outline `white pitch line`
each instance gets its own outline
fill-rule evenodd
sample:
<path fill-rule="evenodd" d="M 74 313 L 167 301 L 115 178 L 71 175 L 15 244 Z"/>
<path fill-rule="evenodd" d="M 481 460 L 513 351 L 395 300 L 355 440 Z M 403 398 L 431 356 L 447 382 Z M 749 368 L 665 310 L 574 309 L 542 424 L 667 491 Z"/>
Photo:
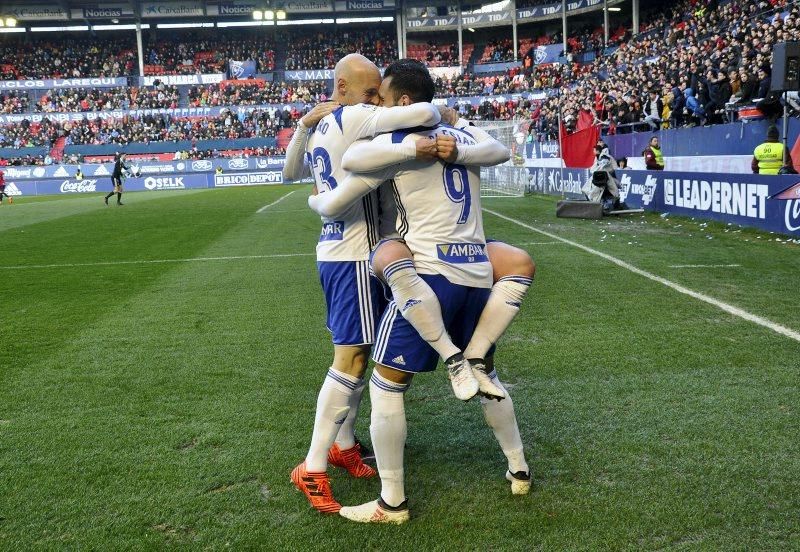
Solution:
<path fill-rule="evenodd" d="M 270 207 L 275 205 L 279 203 L 283 200 L 298 190 L 293 190 L 282 196 L 273 202 L 262 207 L 255 212 L 258 213 L 256 214 L 261 213 Z"/>
<path fill-rule="evenodd" d="M 178 259 L 133 260 L 131 261 L 113 261 L 86 263 L 71 263 L 40 265 L 30 265 L 0 266 L 0 270 L 25 269 L 63 268 L 82 267 L 107 266 L 142 264 L 154 264 L 215 261 L 242 260 L 295 257 L 310 256 L 315 256 L 315 253 L 290 253 L 288 254 L 252 255 L 244 256 L 199 257 L 192 258 Z"/>
<path fill-rule="evenodd" d="M 711 264 L 709 265 L 669 265 L 669 268 L 719 268 L 738 267 L 742 266 L 739 264 Z"/>
<path fill-rule="evenodd" d="M 563 242 L 555 241 L 551 241 L 547 242 L 528 242 L 516 244 L 515 245 L 523 246 L 542 245 L 547 245 L 560 244 Z"/>
<path fill-rule="evenodd" d="M 489 209 L 484 208 L 483 210 L 500 218 L 530 230 L 573 246 L 591 254 L 598 256 L 638 275 L 662 284 L 674 290 L 714 306 L 730 314 L 757 324 L 796 341 L 800 342 L 800 332 L 791 329 L 701 293 L 694 291 L 661 277 L 638 268 L 622 260 L 597 250 L 537 228 L 518 220 Z"/>

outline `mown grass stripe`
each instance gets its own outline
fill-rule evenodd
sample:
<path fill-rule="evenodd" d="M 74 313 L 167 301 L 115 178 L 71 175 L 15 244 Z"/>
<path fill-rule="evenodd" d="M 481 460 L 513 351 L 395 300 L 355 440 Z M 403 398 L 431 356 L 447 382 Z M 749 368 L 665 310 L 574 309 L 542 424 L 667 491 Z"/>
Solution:
<path fill-rule="evenodd" d="M 609 261 L 627 270 L 651 280 L 662 284 L 674 290 L 714 306 L 728 313 L 759 325 L 796 341 L 800 342 L 800 333 L 794 330 L 704 294 L 692 290 L 659 276 L 636 267 L 616 257 L 540 229 L 493 210 L 484 208 L 483 210 L 497 217 L 553 239 L 558 240 Z"/>

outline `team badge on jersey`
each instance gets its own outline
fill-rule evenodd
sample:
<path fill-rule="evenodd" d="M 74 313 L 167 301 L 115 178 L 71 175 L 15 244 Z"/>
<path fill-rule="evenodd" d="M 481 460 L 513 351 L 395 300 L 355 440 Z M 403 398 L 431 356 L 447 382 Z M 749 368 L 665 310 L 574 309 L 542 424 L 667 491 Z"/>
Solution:
<path fill-rule="evenodd" d="M 438 258 L 443 261 L 456 264 L 486 262 L 488 262 L 485 244 L 455 243 L 453 244 L 437 244 L 437 250 Z"/>

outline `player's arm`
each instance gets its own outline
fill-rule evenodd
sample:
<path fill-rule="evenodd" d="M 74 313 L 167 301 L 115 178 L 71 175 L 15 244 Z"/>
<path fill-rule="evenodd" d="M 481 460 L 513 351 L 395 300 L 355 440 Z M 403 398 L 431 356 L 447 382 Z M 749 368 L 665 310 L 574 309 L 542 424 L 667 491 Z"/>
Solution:
<path fill-rule="evenodd" d="M 308 204 L 311 209 L 321 216 L 328 218 L 333 218 L 340 215 L 355 202 L 365 195 L 378 188 L 387 178 L 383 173 L 377 173 L 373 175 L 365 175 L 349 174 L 335 189 L 318 194 L 309 196 Z"/>
<path fill-rule="evenodd" d="M 391 141 L 386 140 L 382 135 L 370 141 L 357 143 L 349 148 L 342 159 L 342 168 L 347 171 L 357 173 L 370 173 L 386 169 L 392 166 L 414 159 L 426 161 L 432 161 L 437 159 L 436 140 L 429 138 L 414 139 L 412 135 L 408 139 L 398 140 L 393 136 Z"/>
<path fill-rule="evenodd" d="M 454 127 L 459 129 L 471 135 L 476 141 L 476 145 L 465 145 L 457 146 L 453 138 L 446 136 L 437 136 L 437 148 L 439 157 L 448 162 L 474 166 L 493 166 L 508 161 L 510 157 L 510 152 L 508 148 L 483 130 L 475 126 L 471 126 L 468 121 L 460 118 Z"/>
<path fill-rule="evenodd" d="M 316 106 L 299 121 L 297 126 L 287 147 L 283 172 L 283 178 L 288 181 L 297 180 L 309 174 L 308 168 L 304 163 L 304 156 L 306 144 L 311 129 L 323 118 L 339 107 L 339 104 L 335 102 L 323 102 Z"/>
<path fill-rule="evenodd" d="M 352 106 L 343 113 L 345 120 L 342 127 L 348 132 L 354 132 L 350 137 L 353 142 L 359 139 L 372 138 L 380 134 L 402 129 L 418 127 L 432 127 L 440 123 L 441 117 L 438 109 L 430 103 L 421 102 L 406 106 L 397 106 L 389 108 L 365 105 Z"/>
<path fill-rule="evenodd" d="M 302 122 L 299 122 L 286 149 L 285 160 L 283 170 L 283 177 L 284 181 L 291 181 L 301 179 L 304 175 L 304 170 L 308 168 L 304 164 L 304 156 L 306 144 L 310 129 L 304 126 Z"/>

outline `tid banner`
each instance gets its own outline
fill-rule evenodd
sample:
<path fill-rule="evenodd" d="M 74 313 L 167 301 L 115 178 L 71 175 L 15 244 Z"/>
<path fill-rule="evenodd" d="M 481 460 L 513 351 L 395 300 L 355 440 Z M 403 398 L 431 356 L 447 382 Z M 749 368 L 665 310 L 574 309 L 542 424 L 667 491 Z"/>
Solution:
<path fill-rule="evenodd" d="M 722 222 L 754 227 L 767 231 L 800 236 L 800 196 L 781 199 L 786 195 L 781 193 L 796 186 L 800 181 L 799 175 L 769 175 L 747 174 L 693 173 L 658 171 L 625 171 L 617 171 L 621 199 L 632 207 L 686 216 L 707 218 Z"/>

